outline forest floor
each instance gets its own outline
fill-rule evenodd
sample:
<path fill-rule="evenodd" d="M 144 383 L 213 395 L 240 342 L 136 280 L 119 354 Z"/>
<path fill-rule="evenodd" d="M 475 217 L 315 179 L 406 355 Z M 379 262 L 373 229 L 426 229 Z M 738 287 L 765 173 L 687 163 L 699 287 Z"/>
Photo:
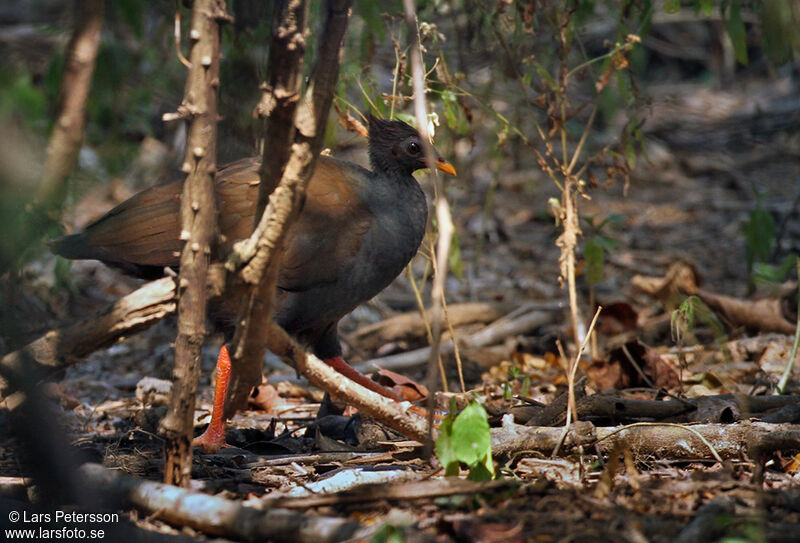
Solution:
<path fill-rule="evenodd" d="M 564 447 L 556 458 L 544 451 L 515 450 L 495 459 L 504 483 L 464 486 L 445 478 L 436 463 L 423 460 L 420 447 L 390 432 L 370 432 L 368 421 L 340 422 L 309 432 L 322 395 L 281 367 L 270 368 L 252 408 L 233 419 L 227 441 L 236 446 L 212 455 L 196 454 L 193 473 L 197 488 L 260 509 L 281 506 L 315 516 L 353 520 L 361 526 L 384 526 L 379 539 L 486 541 L 716 541 L 800 541 L 800 450 L 767 450 L 741 446 L 760 418 L 768 431 L 800 432 L 798 415 L 768 418 L 779 407 L 797 407 L 797 397 L 757 410 L 744 398 L 771 394 L 790 356 L 797 283 L 758 289 L 758 294 L 780 300 L 767 315 L 757 312 L 749 284 L 744 227 L 759 204 L 773 215 L 775 254 L 800 253 L 800 97 L 793 79 L 756 80 L 724 91 L 697 86 L 650 87 L 653 101 L 644 126 L 646 159 L 640 157 L 629 184 L 595 190 L 580 203 L 582 215 L 600 220 L 614 213 L 621 217 L 601 233 L 617 243 L 605 258 L 604 280 L 596 286 L 596 301 L 605 308 L 597 325 L 597 343 L 581 365 L 584 394 L 624 400 L 687 400 L 710 396 L 707 408 L 670 416 L 623 411 L 621 402 L 610 411 L 594 411 L 587 402 L 580 418 L 600 428 L 635 422 L 698 424 L 732 435 L 746 428 L 739 446 L 711 440 L 723 458 L 718 462 L 688 429 L 678 438 L 652 446 L 632 440 L 602 455 L 598 444 Z M 467 389 L 476 393 L 496 427 L 504 413 L 513 412 L 519 425 L 542 415 L 541 405 L 553 405 L 566 389 L 565 365 L 555 341 L 572 338 L 565 290 L 558 285 L 557 231 L 545 203 L 559 192 L 535 167 L 500 172 L 494 184 L 492 207 L 484 205 L 493 176 L 477 150 L 458 158 L 472 185 L 455 182 L 449 193 L 459 235 L 464 277 L 448 279 L 448 300 L 453 316 L 466 315 L 455 335 L 463 341 L 515 309 L 544 312 L 543 324 L 484 345 L 460 349 Z M 170 378 L 174 324 L 164 322 L 70 367 L 48 392 L 61 403 L 61 418 L 84 458 L 141 478 L 160 481 L 164 454 L 155 426 L 163 396 L 153 393 L 143 400 L 142 377 Z M 92 262 L 73 263 L 71 293 L 55 299 L 50 292 L 53 261 L 45 257 L 32 268 L 25 292 L 49 300 L 47 311 L 29 300 L 19 302 L 37 317 L 37 328 L 84 315 L 131 289 L 137 282 Z M 402 276 L 384 293 L 343 321 L 346 354 L 354 363 L 424 346 L 426 338 L 416 327 L 380 327 L 388 318 L 416 310 L 408 279 Z M 8 496 L 31 470 L 19 453 L 19 440 L 4 426 L 0 433 L 0 470 Z M 699 320 L 678 342 L 669 326 L 676 302 L 697 291 L 718 317 Z M 166 540 L 209 538 L 198 529 L 176 527 L 165 515 L 125 512 L 138 529 L 161 533 Z M 212 393 L 209 381 L 220 339 L 215 337 L 204 350 L 198 428 L 206 422 Z M 78 222 L 126 196 L 106 188 L 86 198 L 76 215 Z M 446 357 L 449 390 L 460 389 L 455 362 Z M 800 367 L 794 367 L 788 391 L 800 391 Z M 426 369 L 419 365 L 402 373 L 421 382 Z M 379 494 L 357 485 L 367 479 L 381 485 Z M 336 485 L 337 477 L 356 472 L 356 482 Z M 548 418 L 549 425 L 563 425 L 563 409 Z M 466 302 L 485 302 L 478 314 L 469 313 Z M 413 267 L 419 279 L 425 262 L 420 256 Z M 588 322 L 594 309 L 583 303 L 583 318 Z M 412 386 L 395 377 L 387 377 L 399 388 Z M 581 299 L 588 299 L 588 288 L 582 278 Z M 662 427 L 647 428 L 656 441 Z"/>

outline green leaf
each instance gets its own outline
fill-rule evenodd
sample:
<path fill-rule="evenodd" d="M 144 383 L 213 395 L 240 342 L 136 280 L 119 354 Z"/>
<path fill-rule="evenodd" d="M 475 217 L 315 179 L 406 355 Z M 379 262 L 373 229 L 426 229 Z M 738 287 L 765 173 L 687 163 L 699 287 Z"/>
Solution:
<path fill-rule="evenodd" d="M 541 63 L 537 62 L 533 62 L 532 64 L 540 77 L 545 84 L 552 90 L 556 90 L 558 87 L 558 85 L 554 79 L 545 67 Z"/>
<path fill-rule="evenodd" d="M 445 100 L 442 101 L 443 111 L 444 115 L 447 126 L 451 129 L 455 130 L 458 126 L 458 116 L 457 118 L 458 109 L 452 102 Z"/>
<path fill-rule="evenodd" d="M 439 430 L 439 436 L 436 441 L 435 446 L 435 451 L 439 461 L 445 469 L 445 476 L 457 476 L 459 471 L 459 464 L 455 448 L 453 436 L 453 424 L 457 411 L 454 397 L 450 403 L 450 410 L 441 424 Z"/>
<path fill-rule="evenodd" d="M 454 230 L 451 242 L 450 251 L 448 262 L 451 271 L 458 279 L 463 280 L 463 262 L 460 249 L 459 237 L 457 230 Z"/>
<path fill-rule="evenodd" d="M 637 156 L 634 142 L 632 139 L 628 139 L 625 144 L 625 154 L 626 160 L 631 169 L 635 168 Z"/>
<path fill-rule="evenodd" d="M 725 22 L 726 29 L 734 47 L 734 56 L 737 61 L 744 65 L 748 65 L 747 42 L 746 30 L 742 18 L 741 20 L 740 5 L 740 0 L 732 0 L 729 7 L 729 12 Z"/>
<path fill-rule="evenodd" d="M 762 262 L 755 262 L 753 265 L 753 274 L 754 278 L 757 282 L 768 283 L 780 283 L 786 280 L 794 267 L 796 255 L 790 253 L 777 266 Z"/>
<path fill-rule="evenodd" d="M 755 262 L 768 260 L 772 252 L 775 240 L 775 233 L 776 227 L 774 217 L 759 204 L 750 214 L 748 220 L 743 227 L 745 238 L 748 261 L 751 265 Z"/>
<path fill-rule="evenodd" d="M 792 43 L 799 43 L 800 32 L 793 20 L 791 3 L 784 0 L 764 0 L 762 15 L 762 33 L 765 52 L 770 60 L 777 66 L 783 65 L 791 59 Z"/>
<path fill-rule="evenodd" d="M 606 226 L 608 224 L 613 224 L 617 225 L 623 223 L 626 217 L 622 214 L 616 213 L 612 213 L 605 217 L 601 222 L 597 228 L 599 230 Z"/>
<path fill-rule="evenodd" d="M 664 0 L 663 6 L 664 12 L 670 14 L 674 14 L 680 11 L 681 4 L 679 0 Z"/>
<path fill-rule="evenodd" d="M 439 436 L 435 444 L 435 451 L 440 462 L 445 468 L 445 476 L 451 476 L 458 475 L 460 464 L 465 464 L 474 471 L 478 465 L 482 465 L 475 477 L 482 477 L 481 469 L 486 471 L 493 477 L 494 468 L 491 456 L 491 436 L 486 412 L 480 404 L 474 401 L 467 406 L 462 412 L 455 416 L 456 408 L 455 400 L 451 398 L 450 412 L 440 426 L 439 431 Z"/>
<path fill-rule="evenodd" d="M 371 539 L 371 543 L 404 543 L 405 539 L 401 529 L 391 524 L 387 523 L 381 526 L 375 533 Z"/>
<path fill-rule="evenodd" d="M 597 237 L 593 237 L 586 244 L 583 251 L 586 264 L 586 277 L 590 285 L 595 285 L 603 280 L 604 256 L 604 250 L 600 243 L 596 241 Z"/>
<path fill-rule="evenodd" d="M 531 378 L 530 375 L 526 375 L 523 379 L 522 386 L 521 385 L 520 395 L 523 396 L 528 396 L 530 391 L 531 382 Z"/>
<path fill-rule="evenodd" d="M 493 468 L 491 464 L 491 460 L 489 456 L 485 456 L 481 461 L 474 466 L 468 474 L 467 479 L 476 482 L 483 482 L 492 480 L 494 475 Z M 490 472 L 489 466 L 493 469 Z"/>
<path fill-rule="evenodd" d="M 602 247 L 604 251 L 609 252 L 613 251 L 616 247 L 618 245 L 618 241 L 601 235 L 596 235 L 593 239 L 596 243 Z"/>
<path fill-rule="evenodd" d="M 415 127 L 417 126 L 416 116 L 411 114 L 405 113 L 395 113 L 395 118 Z"/>
<path fill-rule="evenodd" d="M 715 4 L 714 0 L 692 0 L 692 7 L 695 13 L 701 13 L 705 16 L 709 16 L 712 14 Z M 680 4 L 680 0 L 676 0 L 676 3 Z M 724 0 L 723 1 L 724 6 Z"/>
<path fill-rule="evenodd" d="M 482 460 L 487 454 L 491 456 L 491 440 L 487 414 L 483 407 L 478 402 L 473 401 L 456 417 L 453 423 L 453 448 L 458 460 L 472 467 Z"/>

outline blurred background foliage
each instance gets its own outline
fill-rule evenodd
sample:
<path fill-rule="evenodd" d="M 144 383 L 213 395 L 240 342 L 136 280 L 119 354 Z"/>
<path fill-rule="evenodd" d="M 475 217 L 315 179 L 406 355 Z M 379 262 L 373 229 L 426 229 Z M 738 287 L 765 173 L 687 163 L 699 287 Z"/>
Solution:
<path fill-rule="evenodd" d="M 573 68 L 586 64 L 595 70 L 576 73 L 575 93 L 590 92 L 593 81 L 613 60 L 607 53 L 628 34 L 647 35 L 654 16 L 677 15 L 682 2 L 584 0 L 569 2 L 534 1 L 422 0 L 418 5 L 428 68 L 437 67 L 430 75 L 430 97 L 443 122 L 454 134 L 469 134 L 486 127 L 468 124 L 464 95 L 501 113 L 529 136 L 531 132 L 522 117 L 537 112 L 536 100 L 553 81 L 562 58 L 553 38 L 568 8 L 573 12 L 567 29 L 570 46 L 568 64 Z M 88 123 L 80 168 L 107 177 L 124 173 L 146 136 L 165 140 L 173 128 L 161 122 L 161 114 L 175 109 L 182 95 L 186 72 L 175 56 L 173 40 L 173 3 L 142 0 L 108 2 L 105 27 L 88 107 Z M 2 12 L 4 61 L 0 67 L 0 123 L 16 125 L 40 145 L 44 145 L 57 102 L 64 50 L 73 23 L 71 3 L 52 0 L 9 0 Z M 224 29 L 221 96 L 220 163 L 254 152 L 258 132 L 252 114 L 266 70 L 273 1 L 233 0 L 227 3 L 237 22 Z M 389 93 L 397 59 L 392 41 L 405 42 L 400 0 L 357 0 L 348 36 L 339 95 L 362 109 L 375 106 L 385 115 L 392 108 L 377 96 Z M 790 61 L 798 48 L 798 32 L 792 18 L 793 1 L 694 0 L 683 3 L 682 18 L 712 31 L 723 20 L 737 60 L 762 64 L 764 69 L 775 69 Z M 645 46 L 632 49 L 629 70 L 601 93 L 600 129 L 619 111 L 631 105 L 637 82 L 693 78 L 723 80 L 726 75 L 714 50 L 721 36 L 709 33 L 705 58 L 686 58 L 678 76 Z M 311 2 L 310 29 L 318 27 L 318 1 Z M 313 31 L 309 39 L 306 68 L 310 68 L 316 44 Z M 398 89 L 406 99 L 411 93 L 406 72 Z M 507 100 L 502 109 L 489 102 Z M 406 112 L 404 100 L 398 112 Z M 580 118 L 574 131 L 580 133 Z"/>
<path fill-rule="evenodd" d="M 474 194 L 488 209 L 499 173 L 537 166 L 537 157 L 525 148 L 558 154 L 563 142 L 573 148 L 583 133 L 593 107 L 598 109 L 589 139 L 584 189 L 604 186 L 628 172 L 642 152 L 641 115 L 647 110 L 646 85 L 698 81 L 724 88 L 739 71 L 764 74 L 795 70 L 800 41 L 797 20 L 800 9 L 796 0 L 571 0 L 422 0 L 417 3 L 426 63 L 433 124 L 437 124 L 436 143 L 443 155 L 457 158 L 460 188 Z M 182 152 L 183 129 L 179 124 L 161 122 L 162 113 L 173 111 L 181 101 L 186 72 L 176 57 L 173 33 L 175 2 L 141 0 L 107 1 L 105 27 L 88 105 L 86 132 L 77 167 L 70 180 L 65 209 L 69 209 L 93 187 L 120 177 L 130 192 L 175 175 Z M 0 206 L 5 234 L 0 250 L 2 270 L 12 269 L 43 249 L 38 241 L 57 232 L 53 225 L 31 224 L 25 206 L 37 181 L 59 91 L 64 50 L 73 26 L 73 3 L 53 0 L 7 0 L 0 9 L 0 124 L 8 142 L 0 153 Z M 347 39 L 336 104 L 344 112 L 376 110 L 383 115 L 411 119 L 411 85 L 406 67 L 405 28 L 400 0 L 356 0 Z M 218 158 L 220 164 L 257 153 L 259 127 L 252 114 L 265 76 L 274 0 L 229 0 L 228 7 L 236 22 L 223 30 Z M 342 151 L 363 145 L 363 137 L 344 130 L 332 114 L 328 143 Z M 313 63 L 319 0 L 311 1 L 306 69 Z M 560 126 L 555 104 L 568 103 L 565 140 L 556 137 Z M 185 54 L 188 11 L 182 8 L 182 48 Z M 155 147 L 162 167 L 146 167 Z M 559 85 L 565 70 L 569 75 L 567 88 Z M 691 47 L 676 47 L 675 39 L 684 39 Z M 675 23 L 665 35 L 663 22 Z M 526 190 L 538 190 L 532 181 Z"/>

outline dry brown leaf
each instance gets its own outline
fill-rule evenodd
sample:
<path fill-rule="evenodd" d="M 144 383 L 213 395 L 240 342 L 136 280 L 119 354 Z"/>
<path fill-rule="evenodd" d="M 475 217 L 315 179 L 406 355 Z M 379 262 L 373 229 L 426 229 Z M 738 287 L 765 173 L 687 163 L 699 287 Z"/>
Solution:
<path fill-rule="evenodd" d="M 254 388 L 249 399 L 249 404 L 263 410 L 268 413 L 273 414 L 288 407 L 293 407 L 300 404 L 299 400 L 285 398 L 281 396 L 274 386 L 263 380 L 262 384 Z"/>
<path fill-rule="evenodd" d="M 423 385 L 412 380 L 398 373 L 385 369 L 380 369 L 377 373 L 377 377 L 376 381 L 393 392 L 405 401 L 413 402 L 427 397 L 429 393 L 427 388 Z"/>

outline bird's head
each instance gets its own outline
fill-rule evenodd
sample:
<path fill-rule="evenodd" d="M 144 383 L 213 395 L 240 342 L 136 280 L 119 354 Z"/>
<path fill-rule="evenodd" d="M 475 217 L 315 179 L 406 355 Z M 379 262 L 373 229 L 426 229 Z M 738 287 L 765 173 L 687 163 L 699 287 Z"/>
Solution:
<path fill-rule="evenodd" d="M 408 175 L 419 169 L 435 167 L 442 171 L 451 175 L 456 175 L 456 169 L 434 150 L 436 163 L 431 166 L 426 159 L 422 138 L 416 129 L 404 122 L 397 120 L 382 120 L 368 114 L 369 128 L 369 152 L 371 164 L 374 170 L 395 171 Z"/>

